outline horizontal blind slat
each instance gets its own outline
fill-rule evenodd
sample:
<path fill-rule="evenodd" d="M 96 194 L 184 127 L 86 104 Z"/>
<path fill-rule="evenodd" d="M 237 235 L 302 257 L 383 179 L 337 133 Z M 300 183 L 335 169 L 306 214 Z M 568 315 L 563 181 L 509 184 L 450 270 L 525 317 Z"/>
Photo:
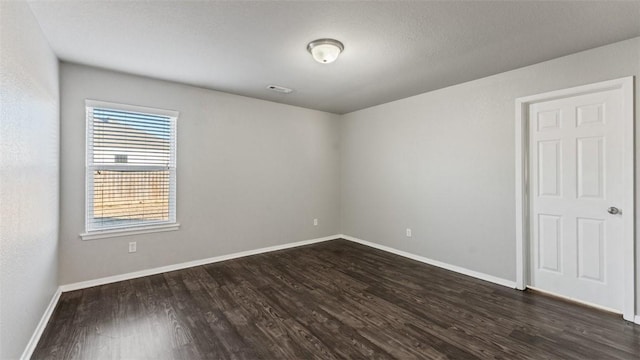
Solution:
<path fill-rule="evenodd" d="M 171 117 L 162 115 L 158 115 L 139 113 L 135 112 L 121 111 L 108 109 L 98 108 L 94 108 L 93 113 L 94 117 L 118 117 L 138 119 L 145 120 L 150 120 L 156 122 L 162 122 L 160 121 L 170 122 Z"/>

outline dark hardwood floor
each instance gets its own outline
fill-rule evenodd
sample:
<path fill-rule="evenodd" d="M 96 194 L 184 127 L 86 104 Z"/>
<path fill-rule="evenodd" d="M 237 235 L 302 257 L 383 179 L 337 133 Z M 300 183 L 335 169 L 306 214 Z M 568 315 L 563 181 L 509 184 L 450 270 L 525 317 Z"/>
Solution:
<path fill-rule="evenodd" d="M 33 355 L 34 359 L 171 359 L 352 359 L 363 358 L 386 359 L 465 359 L 488 358 L 515 359 L 640 359 L 640 327 L 626 322 L 619 316 L 531 292 L 522 292 L 478 280 L 343 240 L 336 240 L 314 245 L 233 260 L 71 292 L 64 293 Z"/>

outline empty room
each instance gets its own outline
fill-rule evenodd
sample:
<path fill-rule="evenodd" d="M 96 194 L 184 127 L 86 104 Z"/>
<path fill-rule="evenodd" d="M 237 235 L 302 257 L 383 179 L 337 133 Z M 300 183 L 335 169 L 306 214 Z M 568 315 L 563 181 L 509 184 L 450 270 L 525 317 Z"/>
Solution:
<path fill-rule="evenodd" d="M 640 1 L 284 1 L 0 0 L 0 359 L 640 359 L 640 248 L 637 244 L 640 151 L 635 139 L 640 130 Z"/>

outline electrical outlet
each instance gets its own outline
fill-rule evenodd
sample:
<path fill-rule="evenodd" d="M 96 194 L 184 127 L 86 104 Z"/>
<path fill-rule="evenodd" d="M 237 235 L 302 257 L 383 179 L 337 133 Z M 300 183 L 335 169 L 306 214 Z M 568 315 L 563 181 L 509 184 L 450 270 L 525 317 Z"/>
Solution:
<path fill-rule="evenodd" d="M 135 253 L 137 250 L 137 242 L 129 242 L 129 253 Z"/>
<path fill-rule="evenodd" d="M 313 222 L 314 226 L 318 226 L 318 219 L 317 218 L 313 220 Z"/>
<path fill-rule="evenodd" d="M 409 228 L 407 228 L 406 231 L 406 236 L 408 237 L 412 237 L 412 230 Z"/>

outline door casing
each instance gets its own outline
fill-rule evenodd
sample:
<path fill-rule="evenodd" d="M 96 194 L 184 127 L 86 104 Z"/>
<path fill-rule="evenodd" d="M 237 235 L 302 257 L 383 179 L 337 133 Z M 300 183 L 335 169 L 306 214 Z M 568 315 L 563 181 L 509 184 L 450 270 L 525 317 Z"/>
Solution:
<path fill-rule="evenodd" d="M 529 169 L 529 107 L 533 104 L 557 99 L 609 90 L 620 90 L 622 98 L 622 118 L 624 130 L 623 148 L 624 153 L 623 166 L 623 184 L 625 196 L 624 205 L 623 264 L 624 273 L 623 288 L 623 319 L 634 322 L 635 316 L 635 248 L 634 243 L 635 225 L 634 197 L 634 98 L 633 92 L 634 76 L 622 78 L 586 85 L 529 96 L 516 99 L 516 120 L 515 129 L 516 171 L 515 175 L 516 191 L 516 288 L 523 291 L 527 288 L 529 276 L 530 246 L 529 181 Z"/>

